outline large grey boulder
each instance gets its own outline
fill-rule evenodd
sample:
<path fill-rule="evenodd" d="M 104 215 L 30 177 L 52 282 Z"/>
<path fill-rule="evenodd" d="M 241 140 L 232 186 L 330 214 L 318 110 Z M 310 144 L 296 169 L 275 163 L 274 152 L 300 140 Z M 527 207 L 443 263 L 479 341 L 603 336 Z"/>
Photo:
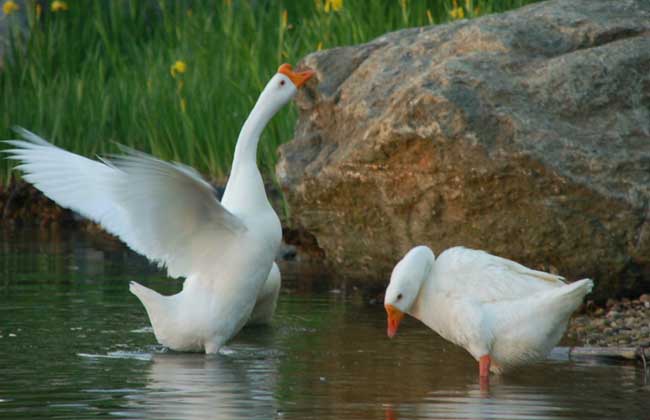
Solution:
<path fill-rule="evenodd" d="M 590 277 L 596 280 L 596 297 L 631 294 L 650 290 L 650 0 L 555 0 L 532 5 L 512 12 L 438 26 L 392 32 L 364 45 L 334 49 L 309 55 L 303 63 L 317 71 L 319 83 L 308 88 L 297 99 L 301 111 L 294 140 L 282 147 L 276 171 L 289 203 L 292 227 L 312 233 L 331 267 L 339 274 L 378 285 L 387 282 L 394 263 L 413 245 L 429 244 L 436 253 L 455 245 L 480 248 L 536 268 L 555 270 L 572 279 Z"/>

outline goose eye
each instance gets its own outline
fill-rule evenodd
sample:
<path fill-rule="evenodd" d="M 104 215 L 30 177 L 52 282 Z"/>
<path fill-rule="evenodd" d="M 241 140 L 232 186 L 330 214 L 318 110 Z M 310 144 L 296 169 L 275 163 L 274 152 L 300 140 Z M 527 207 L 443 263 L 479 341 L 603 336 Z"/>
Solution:
<path fill-rule="evenodd" d="M 397 296 L 397 300 L 401 300 L 403 296 L 400 292 Z"/>
<path fill-rule="evenodd" d="M 281 80 L 280 82 L 280 86 L 284 86 L 285 84 L 285 80 Z"/>

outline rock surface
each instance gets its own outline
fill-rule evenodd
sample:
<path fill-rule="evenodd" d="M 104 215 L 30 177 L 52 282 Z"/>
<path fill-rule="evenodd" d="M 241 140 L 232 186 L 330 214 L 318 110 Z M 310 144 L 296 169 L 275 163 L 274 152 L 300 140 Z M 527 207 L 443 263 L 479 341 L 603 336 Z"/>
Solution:
<path fill-rule="evenodd" d="M 571 279 L 590 277 L 596 280 L 596 297 L 636 295 L 650 288 L 650 2 L 643 0 L 550 0 L 507 13 L 444 25 L 393 32 L 364 45 L 329 50 L 307 56 L 303 64 L 317 70 L 319 83 L 311 85 L 296 99 L 301 112 L 294 140 L 282 147 L 276 172 L 290 205 L 292 226 L 313 235 L 331 267 L 338 273 L 369 284 L 386 284 L 394 264 L 412 245 L 429 244 L 436 253 L 455 245 L 480 248 L 539 269 L 558 271 Z"/>

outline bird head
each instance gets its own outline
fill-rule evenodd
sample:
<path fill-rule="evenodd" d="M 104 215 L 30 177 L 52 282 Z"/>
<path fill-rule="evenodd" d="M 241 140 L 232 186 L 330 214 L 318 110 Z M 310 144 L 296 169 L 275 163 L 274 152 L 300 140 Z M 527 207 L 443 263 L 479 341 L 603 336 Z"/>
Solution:
<path fill-rule="evenodd" d="M 419 246 L 410 250 L 397 264 L 393 270 L 390 281 L 385 293 L 384 305 L 387 313 L 387 324 L 388 322 L 387 334 L 390 338 L 394 337 L 401 321 L 406 313 L 409 313 L 420 291 L 421 286 L 431 271 L 435 257 L 432 251 L 427 246 Z"/>
<path fill-rule="evenodd" d="M 316 72 L 312 70 L 306 70 L 297 72 L 293 71 L 292 66 L 286 63 L 281 65 L 276 73 L 267 84 L 262 93 L 260 98 L 265 105 L 274 111 L 278 110 L 292 99 L 298 91 L 309 79 L 313 77 Z"/>

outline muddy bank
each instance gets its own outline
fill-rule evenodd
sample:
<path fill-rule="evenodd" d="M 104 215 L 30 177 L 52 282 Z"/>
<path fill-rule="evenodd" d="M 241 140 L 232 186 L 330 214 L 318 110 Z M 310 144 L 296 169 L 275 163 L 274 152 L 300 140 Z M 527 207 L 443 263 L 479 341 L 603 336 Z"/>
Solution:
<path fill-rule="evenodd" d="M 14 179 L 12 179 L 8 184 L 0 186 L 0 208 L 2 216 L 2 228 L 11 228 L 23 225 L 38 226 L 45 227 L 53 225 L 69 227 L 85 227 L 94 224 L 84 219 L 72 212 L 60 207 L 50 200 L 28 183 Z"/>

